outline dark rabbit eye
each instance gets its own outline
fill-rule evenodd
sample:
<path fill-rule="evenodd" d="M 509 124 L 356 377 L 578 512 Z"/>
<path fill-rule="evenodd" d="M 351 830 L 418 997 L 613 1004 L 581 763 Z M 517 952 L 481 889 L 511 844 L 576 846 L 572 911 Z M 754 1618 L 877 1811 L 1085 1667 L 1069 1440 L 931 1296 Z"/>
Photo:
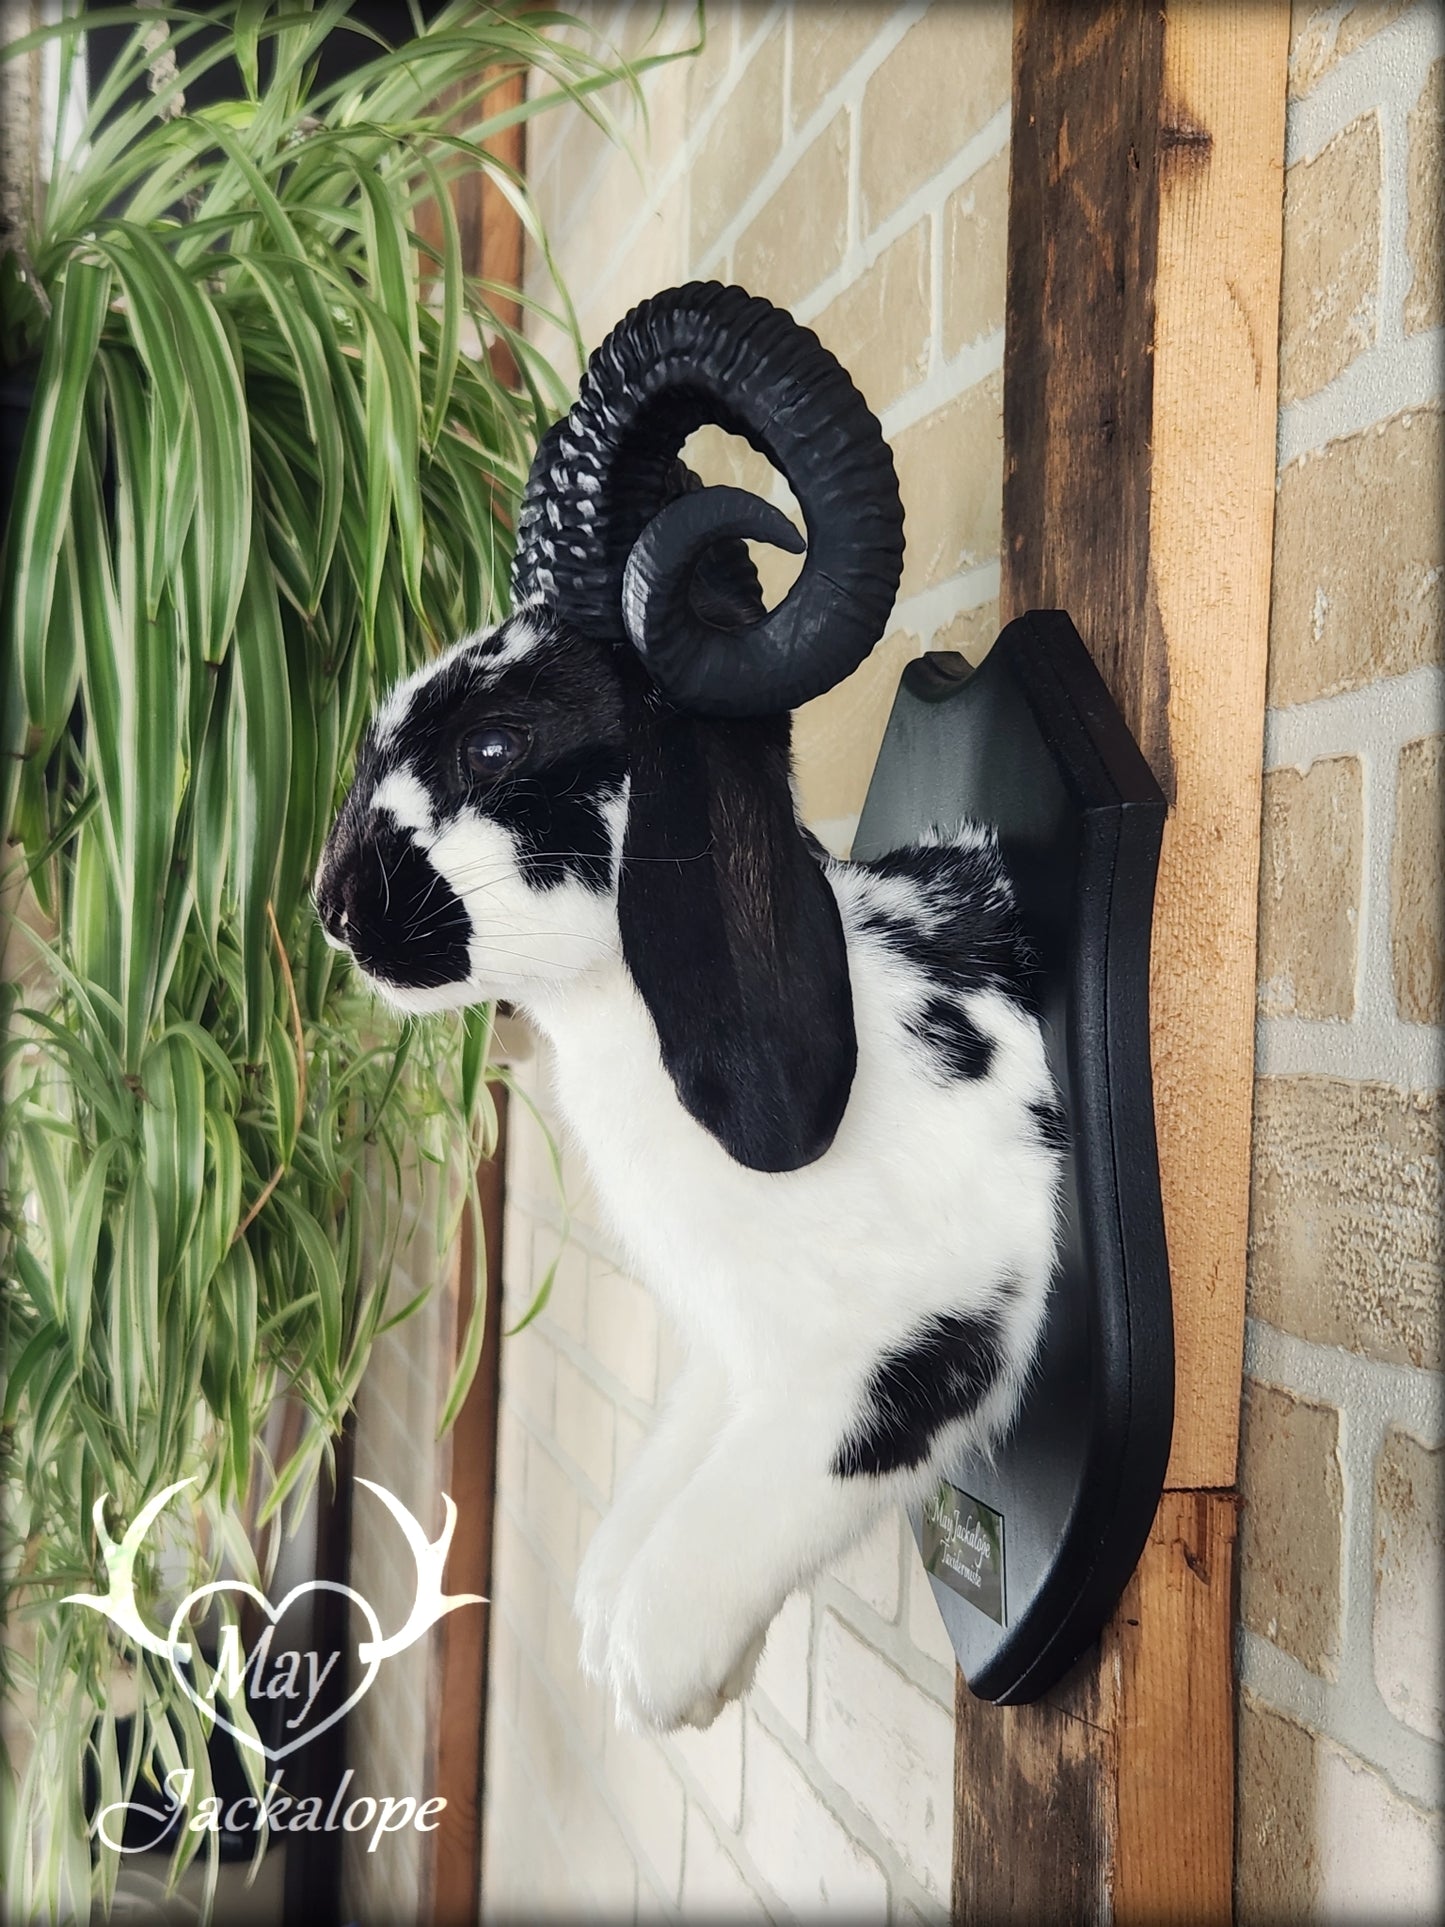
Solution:
<path fill-rule="evenodd" d="M 474 777 L 488 778 L 503 773 L 519 760 L 528 746 L 528 735 L 520 729 L 494 724 L 474 731 L 462 740 L 462 761 L 465 772 Z"/>

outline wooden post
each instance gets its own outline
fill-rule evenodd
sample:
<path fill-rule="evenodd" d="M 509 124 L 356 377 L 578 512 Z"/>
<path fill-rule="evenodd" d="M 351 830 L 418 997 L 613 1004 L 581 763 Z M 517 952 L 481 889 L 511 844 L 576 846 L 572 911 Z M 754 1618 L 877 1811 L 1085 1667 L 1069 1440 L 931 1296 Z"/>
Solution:
<path fill-rule="evenodd" d="M 1242 1354 L 1252 1081 L 1259 811 L 1276 434 L 1276 374 L 1288 13 L 1286 4 L 1021 0 L 1016 8 L 1005 363 L 1002 621 L 1033 607 L 1068 608 L 1170 799 L 1153 935 L 1151 1024 L 1160 1161 L 1176 1320 L 1177 1411 L 1167 1486 L 1140 1566 L 1101 1642 L 1054 1694 L 1034 1707 L 995 1709 L 959 1688 L 954 1913 L 963 1921 L 1212 1922 L 1232 1917 L 1234 1768 L 1232 1646 L 1236 1444 Z"/>
<path fill-rule="evenodd" d="M 431 1791 L 446 1800 L 434 1838 L 429 1919 L 432 1927 L 471 1927 L 480 1919 L 482 1815 L 490 1605 L 448 1614 L 439 1627 L 440 1659 L 435 1685 L 437 1719 Z M 477 1373 L 451 1434 L 451 1494 L 457 1504 L 457 1524 L 445 1577 L 449 1593 L 475 1592 L 490 1601 L 500 1376 L 502 1285 L 502 1238 L 508 1092 L 497 1085 L 492 1089 L 499 1116 L 498 1144 L 479 1174 L 478 1190 L 484 1241 L 484 1337 Z M 459 1344 L 472 1312 L 473 1234 L 469 1218 L 462 1230 L 456 1327 Z"/>

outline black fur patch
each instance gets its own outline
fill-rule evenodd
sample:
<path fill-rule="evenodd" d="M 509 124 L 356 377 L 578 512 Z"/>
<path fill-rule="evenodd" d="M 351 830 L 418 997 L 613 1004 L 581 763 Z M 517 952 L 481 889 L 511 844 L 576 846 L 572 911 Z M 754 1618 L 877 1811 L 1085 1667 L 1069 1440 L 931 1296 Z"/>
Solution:
<path fill-rule="evenodd" d="M 1047 1148 L 1057 1151 L 1064 1151 L 1069 1148 L 1070 1142 L 1067 1120 L 1061 1107 L 1055 1102 L 1031 1101 L 1027 1107 L 1036 1124 L 1039 1140 Z"/>
<path fill-rule="evenodd" d="M 509 624 L 457 656 L 413 693 L 404 716 L 382 743 L 369 733 L 358 759 L 355 792 L 363 802 L 386 770 L 405 768 L 423 785 L 438 827 L 467 807 L 500 823 L 517 836 L 521 873 L 538 890 L 571 880 L 601 892 L 610 885 L 612 845 L 602 808 L 619 794 L 628 768 L 620 679 L 612 653 L 554 629 L 540 615 L 516 619 L 541 633 L 523 658 L 498 669 L 492 659 L 507 641 Z M 511 772 L 491 782 L 476 779 L 466 770 L 462 747 L 469 734 L 492 723 L 525 727 L 530 741 L 525 757 Z"/>
<path fill-rule="evenodd" d="M 966 848 L 928 845 L 889 853 L 860 866 L 873 876 L 905 879 L 917 893 L 918 907 L 913 911 L 876 907 L 864 911 L 861 924 L 918 973 L 927 993 L 922 1007 L 908 1023 L 909 1030 L 927 1050 L 934 1070 L 945 1082 L 986 1077 L 993 1061 L 994 1045 L 962 1009 L 961 998 L 972 992 L 993 989 L 1036 1015 L 1032 963 L 1015 908 L 1011 886 L 997 849 L 990 845 Z"/>
<path fill-rule="evenodd" d="M 988 1075 L 994 1053 L 994 1042 L 976 1026 L 962 1007 L 944 997 L 935 995 L 929 998 L 919 1013 L 907 1022 L 907 1029 L 927 1048 L 946 1081 L 981 1079 Z"/>
<path fill-rule="evenodd" d="M 467 978 L 471 919 L 449 885 L 405 834 L 377 839 L 346 870 L 342 887 L 347 923 L 344 934 L 358 963 L 371 975 L 402 988 L 434 988 Z M 330 927 L 329 906 L 320 906 Z"/>
<path fill-rule="evenodd" d="M 497 783 L 479 805 L 486 815 L 515 833 L 523 875 L 534 888 L 545 889 L 572 880 L 601 893 L 610 885 L 613 844 L 601 806 L 619 794 L 627 770 L 623 753 L 601 749 L 580 749 L 538 769 Z"/>
<path fill-rule="evenodd" d="M 978 1408 L 1001 1377 L 1005 1362 L 1002 1327 L 993 1313 L 954 1312 L 930 1316 L 904 1345 L 883 1355 L 872 1370 L 865 1391 L 867 1414 L 860 1430 L 842 1442 L 830 1468 L 837 1477 L 878 1476 L 918 1466 L 927 1456 L 937 1433 L 945 1424 L 967 1417 Z"/>

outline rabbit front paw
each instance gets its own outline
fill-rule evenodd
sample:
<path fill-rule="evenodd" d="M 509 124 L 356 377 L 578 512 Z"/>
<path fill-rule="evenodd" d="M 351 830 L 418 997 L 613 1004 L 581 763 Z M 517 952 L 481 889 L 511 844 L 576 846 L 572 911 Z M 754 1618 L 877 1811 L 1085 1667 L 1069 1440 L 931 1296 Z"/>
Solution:
<path fill-rule="evenodd" d="M 707 1588 L 689 1584 L 689 1578 L 643 1551 L 626 1574 L 616 1595 L 606 1647 L 605 1680 L 612 1688 L 620 1720 L 634 1727 L 667 1730 L 683 1725 L 710 1727 L 729 1701 L 739 1698 L 750 1685 L 763 1648 L 771 1614 L 760 1621 L 741 1594 L 734 1594 L 712 1573 Z"/>

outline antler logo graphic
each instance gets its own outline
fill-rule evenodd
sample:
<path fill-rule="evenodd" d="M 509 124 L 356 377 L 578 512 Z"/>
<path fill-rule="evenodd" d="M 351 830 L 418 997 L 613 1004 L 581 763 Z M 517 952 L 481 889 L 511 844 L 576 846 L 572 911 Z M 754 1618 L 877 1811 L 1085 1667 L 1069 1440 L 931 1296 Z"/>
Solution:
<path fill-rule="evenodd" d="M 110 1581 L 105 1595 L 75 1594 L 64 1600 L 101 1611 L 142 1649 L 167 1659 L 180 1686 L 202 1711 L 241 1743 L 275 1761 L 296 1750 L 343 1717 L 368 1691 L 382 1663 L 417 1642 L 438 1620 L 464 1605 L 487 1602 L 476 1594 L 446 1595 L 442 1589 L 443 1571 L 458 1517 L 453 1499 L 443 1493 L 445 1520 L 438 1538 L 429 1541 L 421 1524 L 389 1491 L 367 1479 L 358 1480 L 381 1499 L 401 1527 L 416 1564 L 416 1587 L 411 1611 L 397 1633 L 385 1638 L 372 1606 L 350 1586 L 320 1579 L 296 1585 L 277 1605 L 246 1581 L 219 1580 L 197 1588 L 180 1601 L 164 1636 L 146 1625 L 135 1598 L 134 1564 L 146 1534 L 171 1497 L 195 1481 L 188 1479 L 173 1484 L 147 1502 L 117 1544 L 106 1530 L 103 1515 L 107 1494 L 98 1499 L 92 1513 Z M 342 1654 L 270 1649 L 280 1622 L 294 1603 L 312 1593 L 338 1593 L 353 1604 L 370 1633 L 353 1648 L 360 1673 L 352 1692 L 326 1715 L 307 1725 L 315 1701 Z M 222 1595 L 240 1595 L 253 1602 L 267 1622 L 251 1653 L 242 1649 L 238 1624 L 222 1626 L 216 1663 L 210 1671 L 180 1634 L 198 1604 Z M 294 1737 L 268 1745 L 254 1731 L 228 1720 L 216 1704 L 244 1705 L 247 1694 L 253 1700 L 301 1702 L 299 1710 L 284 1720 L 283 1730 Z"/>

